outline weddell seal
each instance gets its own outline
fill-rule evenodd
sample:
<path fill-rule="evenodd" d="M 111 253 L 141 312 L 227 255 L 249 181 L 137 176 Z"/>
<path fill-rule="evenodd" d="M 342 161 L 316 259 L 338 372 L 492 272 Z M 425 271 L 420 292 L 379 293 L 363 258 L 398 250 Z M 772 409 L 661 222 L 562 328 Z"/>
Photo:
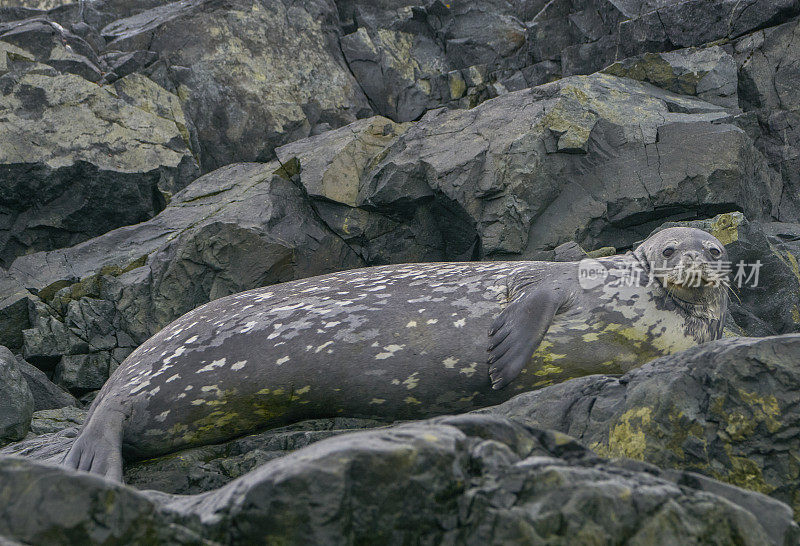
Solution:
<path fill-rule="evenodd" d="M 570 263 L 518 261 L 389 265 L 341 272 L 251 290 L 212 301 L 178 318 L 135 350 L 110 377 L 91 406 L 86 422 L 65 460 L 65 465 L 121 479 L 123 459 L 149 458 L 190 446 L 218 443 L 240 435 L 309 418 L 344 416 L 397 420 L 460 412 L 499 403 L 516 394 L 591 373 L 621 374 L 652 359 L 720 337 L 727 305 L 727 287 L 722 265 L 728 261 L 725 249 L 716 238 L 696 228 L 669 228 L 654 235 L 628 254 Z"/>

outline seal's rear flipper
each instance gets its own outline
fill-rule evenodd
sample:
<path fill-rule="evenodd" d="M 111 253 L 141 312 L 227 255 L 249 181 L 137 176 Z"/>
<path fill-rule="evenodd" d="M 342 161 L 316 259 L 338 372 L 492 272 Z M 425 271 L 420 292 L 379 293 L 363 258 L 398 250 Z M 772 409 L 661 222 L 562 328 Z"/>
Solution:
<path fill-rule="evenodd" d="M 567 298 L 563 290 L 555 288 L 543 287 L 527 293 L 522 293 L 510 303 L 495 320 L 489 332 L 488 358 L 490 377 L 493 389 L 500 389 L 515 379 L 530 359 L 536 349 L 540 344 L 551 324 L 554 316 Z"/>
<path fill-rule="evenodd" d="M 105 409 L 101 412 L 93 411 L 64 460 L 63 464 L 70 468 L 100 474 L 116 481 L 122 481 L 123 462 L 122 457 L 122 424 L 125 416 L 121 411 Z"/>

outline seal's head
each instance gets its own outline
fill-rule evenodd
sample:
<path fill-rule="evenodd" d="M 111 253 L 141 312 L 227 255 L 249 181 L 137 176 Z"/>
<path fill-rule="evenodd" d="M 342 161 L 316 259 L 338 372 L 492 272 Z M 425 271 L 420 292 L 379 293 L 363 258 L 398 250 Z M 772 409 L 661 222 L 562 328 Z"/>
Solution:
<path fill-rule="evenodd" d="M 683 302 L 695 305 L 708 303 L 724 296 L 727 285 L 727 275 L 729 268 L 727 252 L 719 240 L 703 230 L 685 227 L 672 227 L 654 234 L 637 247 L 634 254 L 645 263 L 651 275 L 657 279 L 670 296 Z"/>

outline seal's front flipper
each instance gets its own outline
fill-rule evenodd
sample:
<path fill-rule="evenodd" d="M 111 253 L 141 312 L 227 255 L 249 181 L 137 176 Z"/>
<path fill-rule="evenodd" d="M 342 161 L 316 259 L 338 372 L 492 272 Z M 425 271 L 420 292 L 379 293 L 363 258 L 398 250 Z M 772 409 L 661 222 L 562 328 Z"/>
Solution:
<path fill-rule="evenodd" d="M 495 320 L 489 332 L 488 353 L 489 371 L 493 389 L 500 389 L 515 379 L 528 362 L 545 335 L 555 315 L 566 299 L 563 290 L 548 288 L 539 288 L 526 293 L 522 293 L 512 301 Z"/>
<path fill-rule="evenodd" d="M 116 481 L 122 481 L 123 462 L 122 457 L 122 427 L 124 416 L 121 411 L 105 409 L 101 412 L 93 412 L 70 450 L 65 457 L 63 464 L 70 468 L 85 471 L 102 475 Z"/>

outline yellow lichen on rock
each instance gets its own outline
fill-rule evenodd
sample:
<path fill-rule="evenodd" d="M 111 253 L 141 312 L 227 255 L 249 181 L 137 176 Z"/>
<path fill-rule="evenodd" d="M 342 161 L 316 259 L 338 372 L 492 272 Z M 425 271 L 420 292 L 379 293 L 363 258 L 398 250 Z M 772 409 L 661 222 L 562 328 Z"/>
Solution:
<path fill-rule="evenodd" d="M 624 413 L 613 427 L 610 432 L 607 446 L 597 442 L 590 447 L 601 456 L 616 457 L 624 457 L 644 461 L 647 445 L 647 435 L 650 431 L 650 426 L 652 419 L 652 409 L 648 407 L 642 407 L 629 410 Z"/>
<path fill-rule="evenodd" d="M 719 215 L 713 219 L 710 224 L 710 233 L 720 241 L 724 245 L 728 245 L 739 240 L 738 228 L 744 220 L 742 213 L 727 213 Z"/>

